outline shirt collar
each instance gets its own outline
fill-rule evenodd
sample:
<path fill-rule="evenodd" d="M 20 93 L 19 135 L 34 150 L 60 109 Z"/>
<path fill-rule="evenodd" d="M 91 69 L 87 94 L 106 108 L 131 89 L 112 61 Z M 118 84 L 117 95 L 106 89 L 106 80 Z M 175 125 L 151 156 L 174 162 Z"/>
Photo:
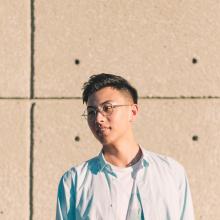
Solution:
<path fill-rule="evenodd" d="M 100 172 L 101 171 L 105 168 L 107 168 L 108 171 L 112 172 L 112 170 L 109 164 L 107 163 L 106 162 L 104 158 L 104 156 L 102 152 L 102 150 L 101 150 L 98 156 L 99 168 Z M 149 163 L 147 158 L 147 156 L 148 158 L 147 153 L 144 148 L 141 148 L 143 147 L 139 145 L 139 147 L 140 147 L 143 154 L 142 159 L 141 157 L 141 162 L 143 167 L 148 167 L 149 165 Z"/>
<path fill-rule="evenodd" d="M 142 161 L 142 165 L 145 167 L 148 167 L 149 166 L 149 162 L 147 153 L 145 149 L 143 148 L 141 148 L 143 147 L 139 145 L 142 151 L 143 155 Z"/>

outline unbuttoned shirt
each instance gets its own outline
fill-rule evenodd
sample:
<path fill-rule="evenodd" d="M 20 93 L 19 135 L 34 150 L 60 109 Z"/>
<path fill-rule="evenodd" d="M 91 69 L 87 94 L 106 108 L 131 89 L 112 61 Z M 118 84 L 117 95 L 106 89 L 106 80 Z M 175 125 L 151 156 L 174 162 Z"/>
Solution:
<path fill-rule="evenodd" d="M 126 209 L 125 220 L 194 220 L 194 214 L 190 190 L 188 180 L 183 166 L 176 161 L 169 157 L 156 154 L 141 148 L 143 155 L 138 164 L 130 173 L 133 180 L 129 188 L 125 189 L 126 193 L 130 190 L 130 194 L 128 202 L 123 202 L 124 195 L 120 196 L 119 193 L 123 194 L 124 190 L 120 192 L 120 188 L 116 185 L 119 176 L 115 170 L 110 164 L 106 162 L 102 152 L 97 156 L 83 163 L 68 170 L 61 178 L 58 189 L 56 220 L 117 220 L 118 209 L 122 206 L 122 213 Z"/>

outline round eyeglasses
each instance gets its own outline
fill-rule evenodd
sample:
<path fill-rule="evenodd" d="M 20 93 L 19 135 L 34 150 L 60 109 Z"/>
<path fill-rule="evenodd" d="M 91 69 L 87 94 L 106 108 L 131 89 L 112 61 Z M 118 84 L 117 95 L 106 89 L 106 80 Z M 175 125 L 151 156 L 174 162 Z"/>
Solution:
<path fill-rule="evenodd" d="M 124 105 L 114 105 L 110 103 L 106 103 L 97 107 L 89 106 L 87 108 L 82 115 L 84 117 L 89 120 L 92 120 L 96 118 L 98 112 L 99 112 L 104 116 L 106 117 L 111 115 L 113 113 L 113 109 L 118 107 L 129 106 L 131 106 L 131 104 L 129 105 L 128 104 Z"/>

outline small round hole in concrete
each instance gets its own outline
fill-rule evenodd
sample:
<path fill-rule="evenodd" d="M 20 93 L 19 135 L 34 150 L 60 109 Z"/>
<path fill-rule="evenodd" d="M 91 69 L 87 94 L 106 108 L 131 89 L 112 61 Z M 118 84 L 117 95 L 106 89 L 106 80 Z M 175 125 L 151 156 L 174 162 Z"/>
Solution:
<path fill-rule="evenodd" d="M 199 61 L 195 58 L 193 58 L 192 61 L 193 64 L 195 64 Z"/>
<path fill-rule="evenodd" d="M 76 136 L 75 139 L 76 142 L 79 142 L 80 141 L 80 137 L 78 136 Z"/>
<path fill-rule="evenodd" d="M 75 59 L 75 64 L 78 65 L 80 64 L 80 60 L 79 59 Z"/>
<path fill-rule="evenodd" d="M 196 135 L 195 134 L 192 138 L 193 141 L 198 141 L 199 137 Z"/>

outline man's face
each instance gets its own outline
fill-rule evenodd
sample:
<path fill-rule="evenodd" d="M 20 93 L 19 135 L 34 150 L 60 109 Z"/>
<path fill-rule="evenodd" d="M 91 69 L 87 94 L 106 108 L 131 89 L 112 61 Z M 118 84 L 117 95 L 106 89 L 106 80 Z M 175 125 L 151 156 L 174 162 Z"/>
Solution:
<path fill-rule="evenodd" d="M 94 117 L 88 117 L 88 124 L 92 132 L 97 139 L 104 145 L 113 145 L 118 143 L 122 140 L 128 138 L 132 131 L 131 122 L 135 119 L 137 112 L 137 105 L 133 104 L 132 98 L 125 92 L 120 91 L 110 87 L 106 87 L 90 95 L 88 99 L 87 106 L 88 112 L 92 111 L 99 107 L 99 110 Z M 113 106 L 116 105 L 122 105 L 124 106 L 113 107 L 110 115 L 104 115 L 107 110 L 109 104 Z"/>

